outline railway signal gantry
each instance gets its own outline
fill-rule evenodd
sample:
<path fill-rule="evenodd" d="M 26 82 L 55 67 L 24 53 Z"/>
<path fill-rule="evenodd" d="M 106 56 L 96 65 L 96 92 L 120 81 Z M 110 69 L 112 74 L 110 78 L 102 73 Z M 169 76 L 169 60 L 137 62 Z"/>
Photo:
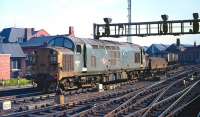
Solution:
<path fill-rule="evenodd" d="M 193 19 L 183 20 L 174 20 L 168 21 L 168 16 L 166 15 L 161 15 L 162 21 L 143 22 L 127 23 L 111 23 L 112 19 L 110 18 L 104 18 L 105 24 L 94 24 L 93 27 L 93 34 L 95 39 L 98 39 L 102 37 L 114 37 L 116 38 L 124 36 L 138 36 L 142 37 L 147 36 L 168 35 L 175 35 L 190 34 L 200 34 L 199 27 L 199 23 L 200 21 L 198 13 L 193 13 Z M 131 31 L 129 31 L 129 27 L 131 27 Z"/>

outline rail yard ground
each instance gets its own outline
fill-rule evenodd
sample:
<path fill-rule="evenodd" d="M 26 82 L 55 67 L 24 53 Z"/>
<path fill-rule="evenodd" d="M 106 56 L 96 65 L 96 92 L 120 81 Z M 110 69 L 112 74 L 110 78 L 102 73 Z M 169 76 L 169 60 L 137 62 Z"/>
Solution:
<path fill-rule="evenodd" d="M 15 116 L 17 117 L 26 116 L 37 117 L 35 116 L 50 117 L 72 116 L 75 117 L 88 117 L 88 116 L 92 117 L 97 116 L 114 117 L 118 116 L 120 117 L 124 116 L 129 117 L 168 117 L 175 116 L 182 117 L 184 112 L 187 115 L 197 116 L 199 110 L 197 109 L 198 105 L 194 106 L 199 101 L 200 93 L 199 89 L 200 85 L 199 73 L 200 73 L 199 65 L 191 65 L 177 68 L 176 70 L 170 71 L 165 75 L 159 77 L 163 78 L 159 81 L 144 81 L 134 80 L 116 84 L 109 85 L 110 89 L 102 91 L 98 91 L 94 88 L 77 89 L 64 92 L 64 103 L 60 104 L 56 103 L 55 99 L 58 95 L 54 93 L 45 94 L 34 89 L 27 89 L 17 93 L 10 90 L 10 94 L 6 96 L 1 91 L 1 102 L 7 100 L 11 100 L 11 109 L 5 110 L 0 110 L 0 116 L 7 117 L 11 117 Z M 196 111 L 192 112 L 189 108 L 196 108 Z M 196 74 L 194 77 L 194 72 Z"/>

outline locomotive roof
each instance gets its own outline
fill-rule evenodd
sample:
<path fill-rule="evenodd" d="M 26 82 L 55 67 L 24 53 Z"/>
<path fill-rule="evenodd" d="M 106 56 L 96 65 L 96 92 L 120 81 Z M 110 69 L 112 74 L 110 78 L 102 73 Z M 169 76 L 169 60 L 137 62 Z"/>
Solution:
<path fill-rule="evenodd" d="M 75 43 L 87 43 L 91 45 L 96 45 L 111 46 L 127 46 L 128 45 L 132 47 L 139 47 L 137 48 L 142 47 L 136 44 L 125 42 L 110 41 L 108 40 L 101 40 L 88 38 L 84 38 L 70 37 Z"/>
<path fill-rule="evenodd" d="M 82 38 L 72 37 L 68 37 L 70 38 L 76 43 L 87 43 L 91 45 L 102 45 L 102 44 L 106 45 L 104 44 L 109 45 L 121 45 L 121 43 L 119 42 L 105 40 L 101 40 L 88 38 Z"/>
<path fill-rule="evenodd" d="M 139 48 L 140 46 L 135 44 L 124 42 L 120 42 L 105 40 L 92 39 L 86 38 L 81 38 L 65 35 L 55 35 L 57 36 L 53 36 L 37 37 L 33 38 L 30 40 L 26 42 L 21 44 L 22 47 L 40 47 L 47 46 L 44 44 L 47 44 L 48 45 L 51 40 L 56 40 L 58 38 L 62 38 L 64 39 L 73 41 L 73 43 L 78 44 L 82 44 L 86 43 L 92 45 L 110 46 L 126 46 L 137 47 Z"/>

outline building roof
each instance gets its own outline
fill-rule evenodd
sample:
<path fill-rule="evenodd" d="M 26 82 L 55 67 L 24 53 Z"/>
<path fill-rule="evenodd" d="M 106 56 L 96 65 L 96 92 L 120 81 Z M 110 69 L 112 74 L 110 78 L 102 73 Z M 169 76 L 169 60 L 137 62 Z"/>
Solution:
<path fill-rule="evenodd" d="M 152 46 L 153 46 L 159 50 L 162 51 L 166 50 L 169 46 L 170 45 L 158 44 L 152 44 Z"/>
<path fill-rule="evenodd" d="M 159 44 L 153 44 L 145 51 L 149 54 L 152 55 L 153 54 L 157 54 L 162 53 L 166 50 L 169 45 Z"/>
<path fill-rule="evenodd" d="M 5 39 L 7 40 L 9 37 L 11 30 L 10 28 L 6 28 L 5 30 L 4 28 L 0 34 L 2 40 L 1 41 L 1 42 L 5 42 L 4 38 Z"/>
<path fill-rule="evenodd" d="M 189 47 L 185 47 L 187 48 L 183 51 L 185 52 L 189 52 L 200 51 L 200 46 L 191 46 Z"/>
<path fill-rule="evenodd" d="M 19 38 L 24 38 L 25 34 L 25 33 L 24 29 L 20 28 L 6 28 L 2 30 L 1 35 L 1 36 L 5 38 L 3 42 L 17 42 Z"/>
<path fill-rule="evenodd" d="M 0 54 L 11 54 L 11 57 L 26 57 L 22 49 L 18 43 L 0 43 Z"/>
<path fill-rule="evenodd" d="M 45 36 L 49 36 L 49 33 L 43 29 L 41 29 L 37 31 L 33 31 L 32 34 L 33 37 L 40 37 Z"/>
<path fill-rule="evenodd" d="M 13 28 L 5 28 L 1 31 L 0 36 L 4 38 L 2 42 L 1 40 L 1 42 L 9 43 L 8 42 L 14 43 L 12 42 L 19 42 L 19 40 L 20 39 L 21 39 L 20 41 L 23 42 L 26 40 L 30 39 L 31 38 L 38 33 L 42 31 L 46 33 L 41 33 L 45 35 L 45 36 L 49 34 L 45 31 L 43 30 L 41 30 L 35 31 L 34 28 L 15 28 L 11 27 Z"/>
<path fill-rule="evenodd" d="M 147 46 L 143 46 L 144 51 L 146 52 L 149 47 Z"/>
<path fill-rule="evenodd" d="M 166 50 L 168 52 L 179 53 L 177 52 L 184 51 L 184 49 L 186 49 L 188 47 L 192 47 L 193 45 L 184 44 L 180 44 L 178 47 L 178 45 L 174 43 L 175 44 L 171 44 Z"/>

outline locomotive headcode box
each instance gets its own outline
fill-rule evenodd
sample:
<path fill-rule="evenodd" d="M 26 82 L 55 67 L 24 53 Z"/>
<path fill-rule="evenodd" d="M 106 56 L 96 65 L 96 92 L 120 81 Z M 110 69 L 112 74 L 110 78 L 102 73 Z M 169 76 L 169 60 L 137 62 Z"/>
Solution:
<path fill-rule="evenodd" d="M 11 109 L 11 101 L 9 100 L 1 100 L 0 102 L 0 106 L 1 110 L 7 110 Z"/>

